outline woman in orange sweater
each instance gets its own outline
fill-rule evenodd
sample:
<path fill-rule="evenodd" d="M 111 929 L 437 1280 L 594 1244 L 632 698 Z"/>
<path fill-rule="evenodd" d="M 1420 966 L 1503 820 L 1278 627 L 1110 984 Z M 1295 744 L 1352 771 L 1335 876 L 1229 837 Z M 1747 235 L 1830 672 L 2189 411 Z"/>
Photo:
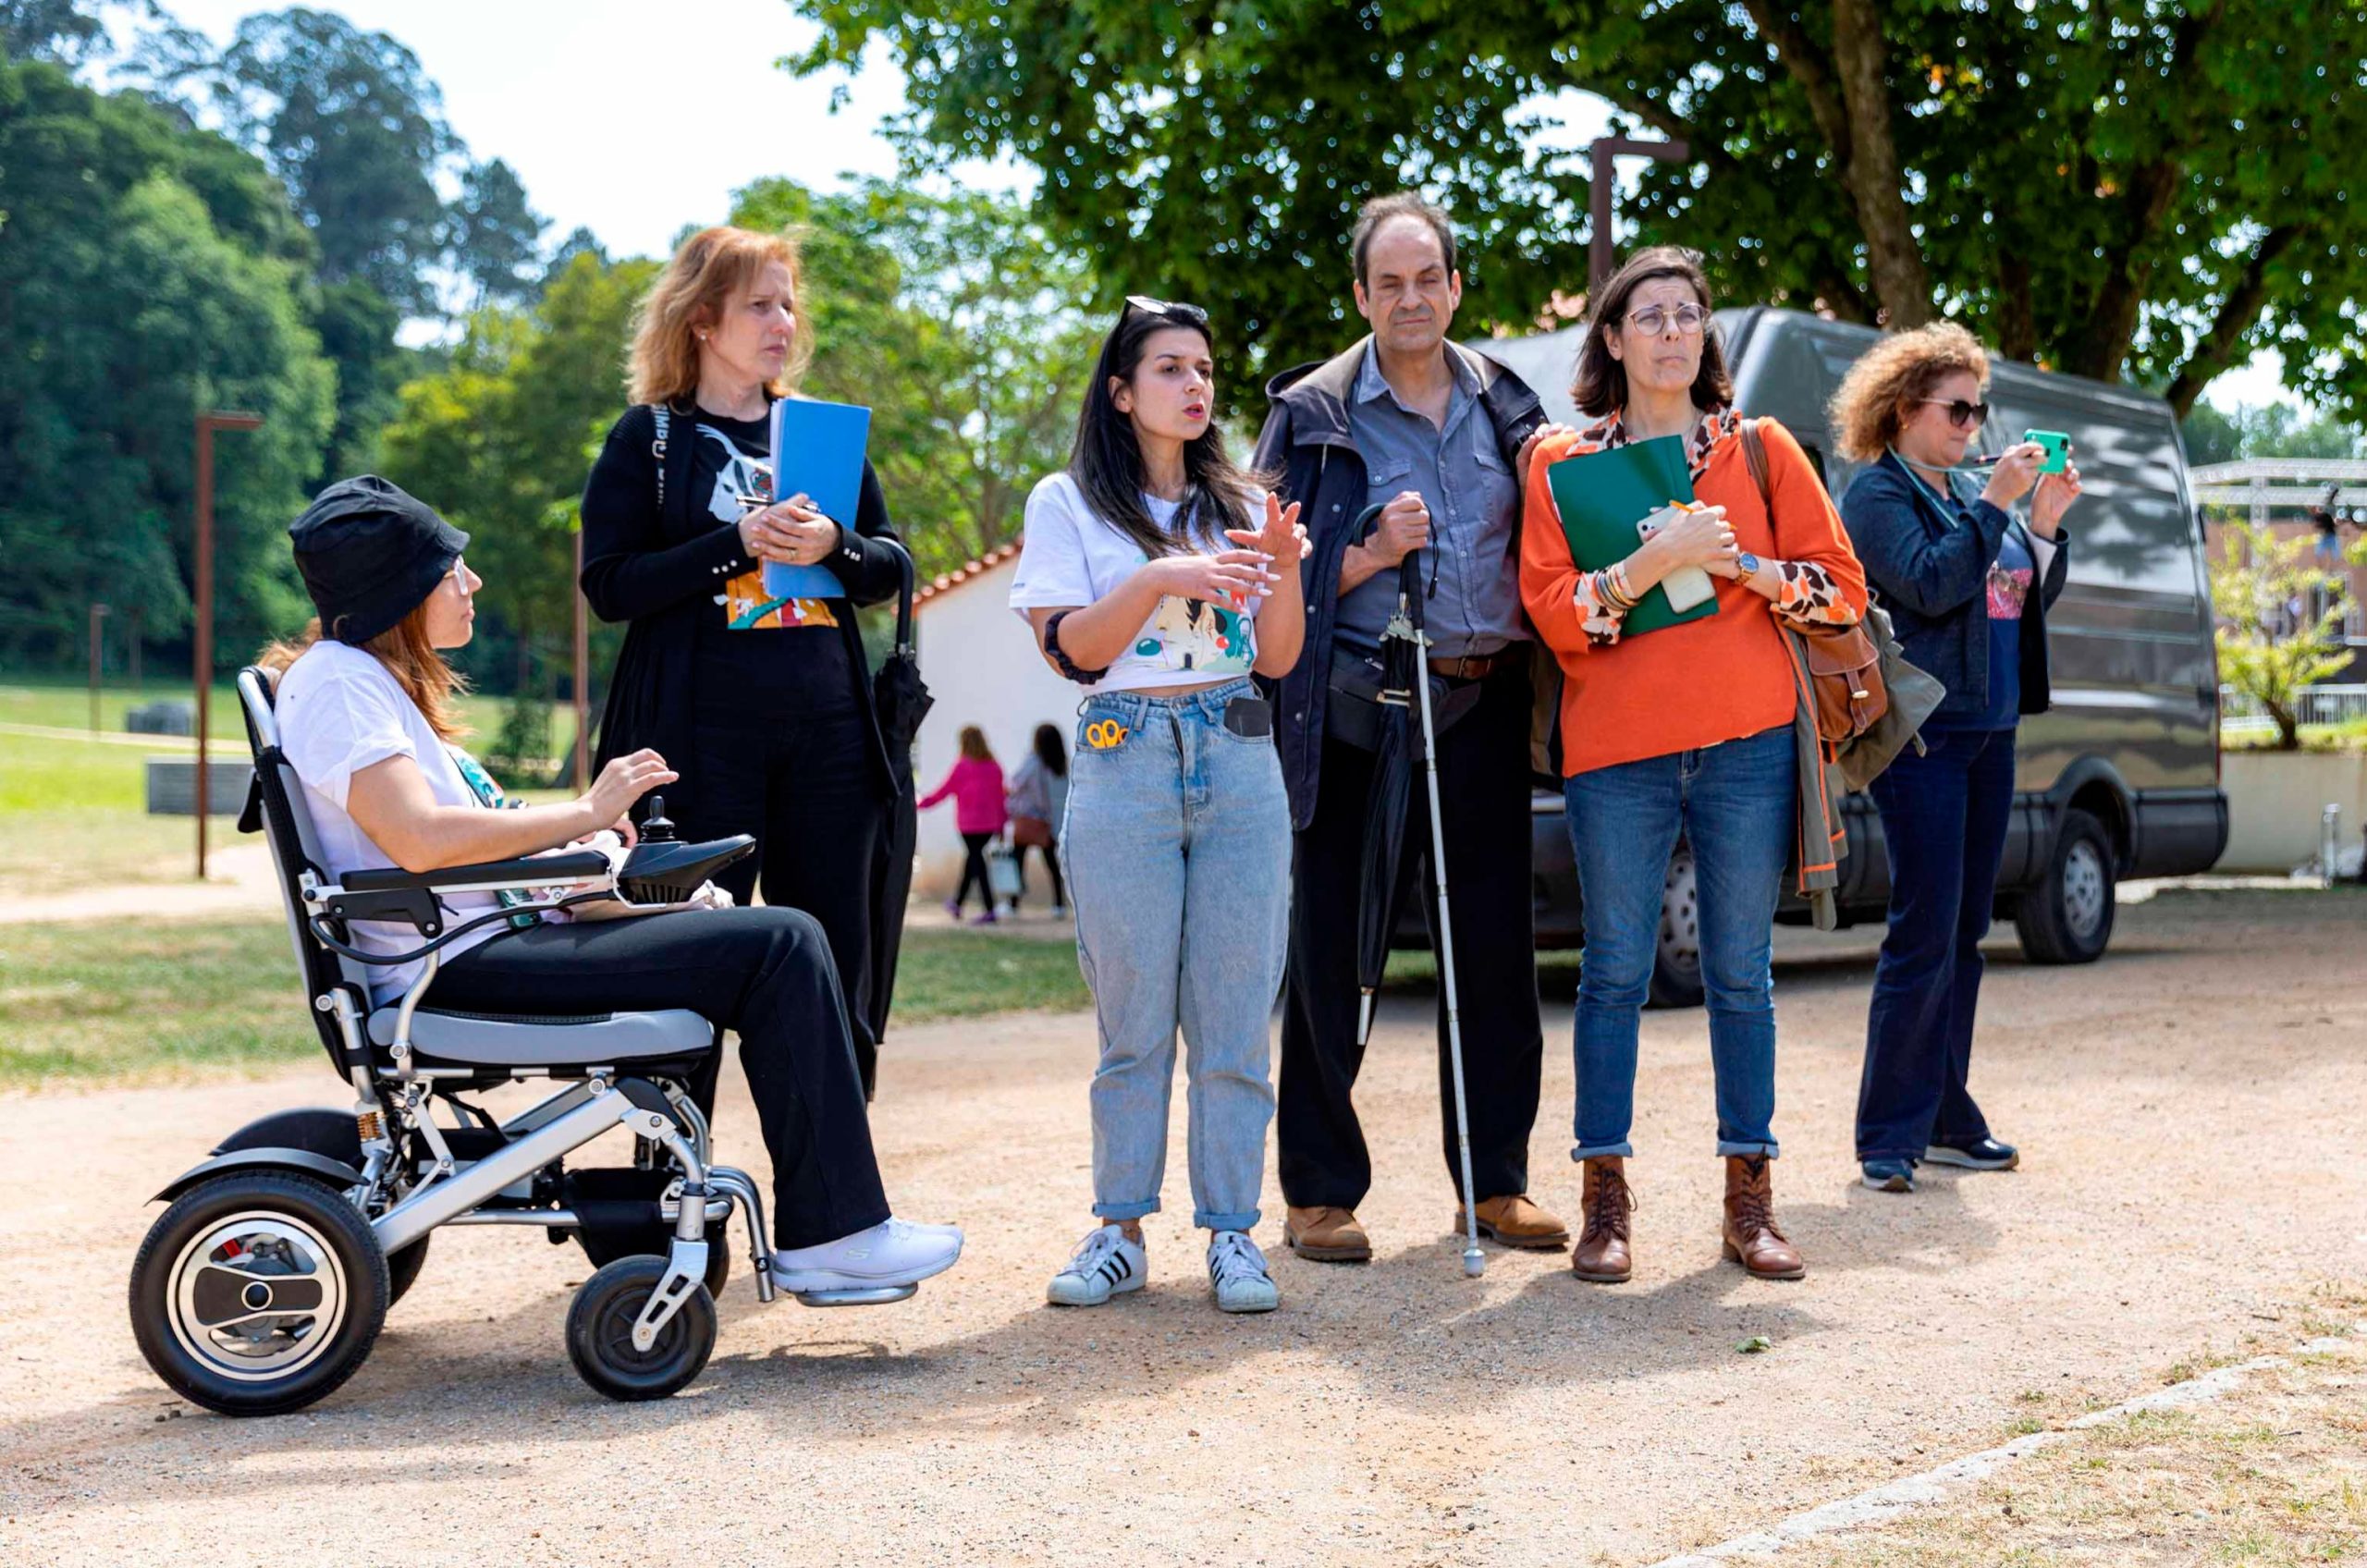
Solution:
<path fill-rule="evenodd" d="M 1779 424 L 1760 422 L 1772 514 L 1749 470 L 1703 273 L 1694 252 L 1658 247 L 1637 254 L 1604 288 L 1579 356 L 1574 398 L 1591 424 L 1543 441 L 1529 472 L 1521 543 L 1523 600 L 1564 674 L 1561 723 L 1568 821 L 1584 901 L 1586 935 L 1576 1027 L 1576 1158 L 1583 1165 L 1583 1226 L 1572 1262 L 1580 1280 L 1620 1283 L 1632 1274 L 1627 1182 L 1639 1017 L 1653 962 L 1666 867 L 1680 833 L 1690 845 L 1697 880 L 1701 962 L 1716 1086 L 1717 1151 L 1725 1160 L 1723 1251 L 1757 1278 L 1798 1279 L 1806 1268 L 1772 1216 L 1774 1020 L 1770 973 L 1772 914 L 1797 832 L 1794 675 L 1780 622 L 1851 624 L 1864 612 L 1865 580 L 1830 499 L 1801 448 Z M 1683 438 L 1699 509 L 1680 515 L 1623 561 L 1591 572 L 1575 565 L 1551 495 L 1549 468 L 1564 458 L 1669 435 Z M 1715 578 L 1717 614 L 1623 639 L 1624 615 L 1670 574 L 1697 566 Z"/>

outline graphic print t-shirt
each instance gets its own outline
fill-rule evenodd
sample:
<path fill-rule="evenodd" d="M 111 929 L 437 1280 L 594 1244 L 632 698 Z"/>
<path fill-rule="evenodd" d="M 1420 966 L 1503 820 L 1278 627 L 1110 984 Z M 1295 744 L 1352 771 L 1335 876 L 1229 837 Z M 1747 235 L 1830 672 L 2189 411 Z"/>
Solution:
<path fill-rule="evenodd" d="M 1139 545 L 1092 510 L 1073 478 L 1063 471 L 1039 481 L 1025 508 L 1023 550 L 1009 603 L 1024 620 L 1031 608 L 1091 606 L 1148 562 Z M 1087 692 L 1210 684 L 1248 675 L 1256 656 L 1254 619 L 1260 601 L 1255 596 L 1233 605 L 1167 595 L 1100 680 L 1085 687 Z M 1144 496 L 1154 523 L 1168 531 L 1176 527 L 1178 504 Z M 1263 517 L 1264 495 L 1252 492 L 1252 517 Z M 1230 548 L 1219 532 L 1216 544 L 1195 548 Z"/>
<path fill-rule="evenodd" d="M 751 496 L 767 505 L 774 498 L 769 447 L 769 416 L 753 420 L 728 419 L 700 408 L 693 423 L 697 445 L 692 458 L 691 507 L 693 519 L 705 513 L 719 522 L 736 523 L 748 508 L 739 497 Z M 767 631 L 835 627 L 839 624 L 828 601 L 816 598 L 774 598 L 765 592 L 761 566 L 730 579 L 717 600 L 721 625 L 731 631 Z M 852 527 L 852 520 L 838 520 Z"/>
<path fill-rule="evenodd" d="M 2035 563 L 2018 525 L 2005 529 L 1998 555 L 1987 570 L 1985 591 L 1989 650 L 1986 709 L 1978 715 L 1967 715 L 1954 720 L 1954 728 L 1990 730 L 2014 729 L 2018 725 L 2020 692 L 2020 622 L 2035 577 Z"/>

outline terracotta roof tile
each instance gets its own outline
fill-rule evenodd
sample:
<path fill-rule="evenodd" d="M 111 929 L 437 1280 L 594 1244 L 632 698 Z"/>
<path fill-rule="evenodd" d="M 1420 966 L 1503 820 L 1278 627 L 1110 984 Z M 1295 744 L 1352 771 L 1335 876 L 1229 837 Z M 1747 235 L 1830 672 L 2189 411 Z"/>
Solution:
<path fill-rule="evenodd" d="M 968 562 L 950 572 L 939 575 L 918 588 L 914 600 L 916 608 L 943 594 L 1017 556 L 1022 548 L 1019 541 L 1013 541 Z"/>

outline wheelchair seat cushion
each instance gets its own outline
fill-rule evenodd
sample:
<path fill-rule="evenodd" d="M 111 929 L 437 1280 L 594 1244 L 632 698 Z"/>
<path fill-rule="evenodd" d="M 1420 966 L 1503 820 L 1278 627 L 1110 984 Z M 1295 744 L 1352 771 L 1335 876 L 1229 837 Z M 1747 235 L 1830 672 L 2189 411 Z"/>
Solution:
<path fill-rule="evenodd" d="M 716 1045 L 716 1027 L 699 1013 L 684 1010 L 625 1011 L 569 1017 L 509 1015 L 422 1008 L 413 1012 L 411 1043 L 417 1053 L 448 1062 L 492 1067 L 588 1066 L 694 1055 Z M 390 1007 L 375 1010 L 368 1022 L 371 1040 L 382 1048 L 394 1041 L 399 1009 Z"/>

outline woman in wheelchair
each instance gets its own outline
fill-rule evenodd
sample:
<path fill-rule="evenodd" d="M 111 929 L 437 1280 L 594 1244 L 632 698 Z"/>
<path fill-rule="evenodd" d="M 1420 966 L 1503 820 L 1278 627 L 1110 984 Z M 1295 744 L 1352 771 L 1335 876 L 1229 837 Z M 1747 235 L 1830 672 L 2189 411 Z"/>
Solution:
<path fill-rule="evenodd" d="M 457 747 L 452 699 L 462 681 L 442 655 L 471 641 L 478 578 L 460 557 L 467 536 L 390 483 L 371 475 L 331 485 L 290 529 L 299 566 L 320 617 L 300 640 L 270 649 L 263 664 L 279 671 L 276 704 L 281 749 L 300 782 L 330 876 L 393 864 L 413 873 L 519 857 L 569 846 L 611 827 L 630 841 L 629 806 L 677 777 L 652 750 L 614 759 L 580 800 L 503 809 L 498 788 Z M 960 1230 L 891 1219 L 875 1155 L 843 999 L 822 927 L 803 911 L 767 907 L 681 911 L 601 921 L 571 921 L 564 911 L 497 920 L 448 942 L 421 1005 L 446 1011 L 571 1015 L 648 1009 L 686 1009 L 741 1035 L 741 1057 L 774 1168 L 774 1283 L 795 1293 L 906 1286 L 950 1268 L 963 1248 Z M 389 922 L 350 924 L 354 947 L 388 955 L 418 947 L 418 933 Z M 419 976 L 423 961 L 372 968 L 373 1005 L 398 1002 Z M 453 926 L 498 905 L 494 892 L 444 894 Z M 717 1065 L 712 1053 L 691 1090 L 710 1109 Z"/>

